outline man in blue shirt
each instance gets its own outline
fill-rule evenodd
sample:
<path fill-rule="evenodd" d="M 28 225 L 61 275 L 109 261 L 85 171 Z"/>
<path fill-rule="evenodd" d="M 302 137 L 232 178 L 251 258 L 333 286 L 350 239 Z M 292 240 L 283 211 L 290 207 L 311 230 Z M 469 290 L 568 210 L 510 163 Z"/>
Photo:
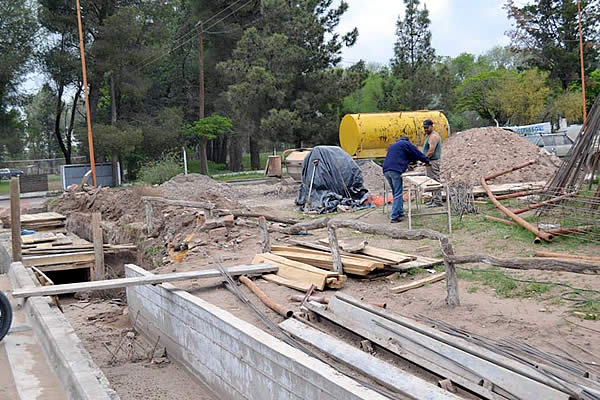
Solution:
<path fill-rule="evenodd" d="M 396 223 L 404 220 L 403 197 L 403 186 L 402 175 L 407 169 L 409 163 L 419 161 L 429 165 L 429 159 L 411 143 L 407 137 L 403 136 L 388 148 L 386 157 L 383 164 L 383 169 L 384 175 L 392 189 L 393 195 L 393 203 L 390 223 Z"/>

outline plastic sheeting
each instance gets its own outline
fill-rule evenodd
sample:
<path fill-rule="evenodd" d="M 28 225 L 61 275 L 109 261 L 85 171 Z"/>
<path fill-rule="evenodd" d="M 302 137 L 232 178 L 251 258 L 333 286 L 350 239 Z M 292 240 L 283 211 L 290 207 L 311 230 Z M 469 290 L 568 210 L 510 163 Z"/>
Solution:
<path fill-rule="evenodd" d="M 337 210 L 338 205 L 354 208 L 361 207 L 368 198 L 368 190 L 364 188 L 361 170 L 351 157 L 338 146 L 316 146 L 304 160 L 302 172 L 302 181 L 295 204 L 306 210 L 316 211 L 320 213 L 333 212 Z"/>

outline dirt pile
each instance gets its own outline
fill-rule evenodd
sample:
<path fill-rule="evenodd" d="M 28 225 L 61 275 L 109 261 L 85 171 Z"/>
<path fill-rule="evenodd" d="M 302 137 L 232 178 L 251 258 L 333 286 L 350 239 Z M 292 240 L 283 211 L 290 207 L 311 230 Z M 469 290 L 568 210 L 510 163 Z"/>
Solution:
<path fill-rule="evenodd" d="M 187 174 L 189 175 L 180 174 L 159 186 L 163 196 L 167 198 L 190 201 L 209 201 L 215 204 L 219 208 L 237 208 L 239 205 L 237 201 L 245 196 L 242 190 L 239 190 L 233 186 L 225 183 L 221 183 L 205 175 L 197 174 Z"/>
<path fill-rule="evenodd" d="M 114 188 L 104 187 L 94 188 L 86 187 L 87 190 L 81 190 L 79 185 L 70 188 L 55 200 L 54 199 L 48 207 L 53 211 L 67 215 L 79 211 L 88 213 L 93 212 L 100 212 L 105 220 L 127 223 L 144 219 L 144 208 L 141 198 L 144 196 L 157 196 L 157 191 L 150 187 L 140 187 Z"/>
<path fill-rule="evenodd" d="M 537 160 L 535 164 L 492 180 L 496 184 L 546 180 L 550 178 L 560 164 L 560 160 L 554 156 L 548 155 L 536 146 L 517 134 L 500 128 L 492 127 L 470 129 L 454 134 L 444 143 L 442 154 L 442 181 L 447 182 L 461 182 L 478 186 L 481 177 L 496 172 L 508 169 L 531 160 Z"/>
<path fill-rule="evenodd" d="M 359 162 L 360 169 L 361 169 L 364 182 L 364 186 L 370 193 L 374 194 L 379 193 L 383 193 L 383 186 L 385 178 L 383 174 L 383 170 L 381 166 L 373 161 L 369 160 L 367 161 Z"/>

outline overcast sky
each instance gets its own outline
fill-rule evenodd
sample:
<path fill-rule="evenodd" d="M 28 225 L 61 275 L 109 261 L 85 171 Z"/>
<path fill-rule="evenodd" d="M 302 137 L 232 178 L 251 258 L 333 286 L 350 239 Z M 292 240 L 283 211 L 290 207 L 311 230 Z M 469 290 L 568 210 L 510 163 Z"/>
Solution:
<path fill-rule="evenodd" d="M 506 12 L 502 7 L 506 0 L 421 0 L 421 6 L 425 3 L 430 13 L 432 40 L 432 44 L 438 55 L 454 57 L 463 52 L 480 54 L 497 45 L 508 45 L 509 39 L 504 33 L 511 28 Z M 350 9 L 342 16 L 338 32 L 346 32 L 357 26 L 360 37 L 354 46 L 343 50 L 344 63 L 349 64 L 363 58 L 366 62 L 388 63 L 393 54 L 393 47 L 396 40 L 395 36 L 396 22 L 399 15 L 404 16 L 404 0 L 347 0 Z"/>

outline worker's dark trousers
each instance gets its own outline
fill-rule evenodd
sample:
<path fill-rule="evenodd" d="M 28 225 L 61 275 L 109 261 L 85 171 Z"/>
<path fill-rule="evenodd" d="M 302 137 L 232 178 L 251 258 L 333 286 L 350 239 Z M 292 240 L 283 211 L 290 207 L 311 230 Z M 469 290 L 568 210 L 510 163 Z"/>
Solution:
<path fill-rule="evenodd" d="M 388 171 L 383 174 L 391 187 L 393 195 L 393 202 L 391 218 L 392 220 L 404 217 L 403 200 L 403 185 L 402 174 L 395 171 Z"/>

